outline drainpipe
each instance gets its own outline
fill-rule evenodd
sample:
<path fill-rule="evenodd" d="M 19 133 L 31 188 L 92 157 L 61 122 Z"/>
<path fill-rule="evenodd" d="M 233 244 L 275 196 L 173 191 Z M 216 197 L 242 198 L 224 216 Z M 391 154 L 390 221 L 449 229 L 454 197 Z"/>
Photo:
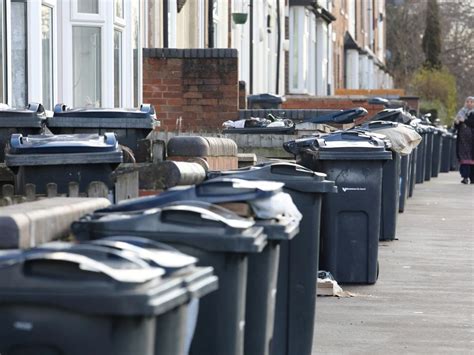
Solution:
<path fill-rule="evenodd" d="M 215 48 L 214 37 L 213 8 L 213 0 L 208 0 L 208 48 Z"/>
<path fill-rule="evenodd" d="M 168 48 L 169 46 L 169 25 L 168 21 L 169 15 L 169 5 L 168 1 L 170 0 L 165 0 L 163 3 L 163 24 L 162 28 L 163 32 L 163 48 Z"/>
<path fill-rule="evenodd" d="M 279 92 L 279 88 L 280 72 L 281 48 L 281 15 L 280 0 L 276 0 L 277 2 L 276 10 L 277 12 L 277 48 L 276 69 L 276 89 L 275 91 L 278 96 Z"/>
<path fill-rule="evenodd" d="M 249 6 L 250 18 L 249 40 L 250 44 L 249 51 L 249 93 L 253 95 L 253 28 L 254 22 L 253 24 L 254 18 L 253 7 L 254 1 L 250 0 Z"/>

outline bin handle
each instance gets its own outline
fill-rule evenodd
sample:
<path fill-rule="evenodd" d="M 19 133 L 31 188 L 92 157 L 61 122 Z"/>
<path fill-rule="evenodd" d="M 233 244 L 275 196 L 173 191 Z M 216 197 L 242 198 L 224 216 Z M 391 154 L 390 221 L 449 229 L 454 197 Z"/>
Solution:
<path fill-rule="evenodd" d="M 157 268 L 144 268 L 132 270 L 128 269 L 114 269 L 102 263 L 85 256 L 68 252 L 60 251 L 62 252 L 44 252 L 27 254 L 23 266 L 24 272 L 27 265 L 40 261 L 65 262 L 76 264 L 79 269 L 87 271 L 101 273 L 114 280 L 126 283 L 142 283 L 148 281 L 153 278 L 158 277 L 164 274 L 164 270 Z"/>
<path fill-rule="evenodd" d="M 297 172 L 301 175 L 308 175 L 313 176 L 314 172 L 311 170 L 294 163 L 287 163 L 283 164 L 275 163 L 277 164 L 272 164 L 270 169 L 272 173 L 278 174 L 281 175 L 295 175 Z"/>
<path fill-rule="evenodd" d="M 61 113 L 65 112 L 69 110 L 69 108 L 66 104 L 60 103 L 59 103 L 54 106 L 54 113 Z"/>
<path fill-rule="evenodd" d="M 102 245 L 94 243 L 95 244 L 75 244 L 71 252 L 75 250 L 80 250 L 96 252 L 102 252 L 110 256 L 115 256 L 120 258 L 131 262 L 139 266 L 147 268 L 148 264 L 142 260 L 134 256 L 129 253 L 119 250 L 115 249 L 111 249 L 104 247 L 107 245 Z"/>
<path fill-rule="evenodd" d="M 41 114 L 45 112 L 44 106 L 40 103 L 38 103 L 32 102 L 27 105 L 27 109 L 39 114 Z"/>
<path fill-rule="evenodd" d="M 155 111 L 154 106 L 150 104 L 142 103 L 140 106 L 140 111 L 144 113 L 150 114 L 151 115 L 155 114 Z"/>
<path fill-rule="evenodd" d="M 114 132 L 105 132 L 104 135 L 104 140 L 106 144 L 111 146 L 115 146 L 117 145 L 117 141 L 116 136 Z"/>

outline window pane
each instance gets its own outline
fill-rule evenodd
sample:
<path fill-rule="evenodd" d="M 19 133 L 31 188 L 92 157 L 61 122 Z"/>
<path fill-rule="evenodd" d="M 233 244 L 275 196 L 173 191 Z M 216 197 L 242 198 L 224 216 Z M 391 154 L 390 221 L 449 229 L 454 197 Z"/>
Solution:
<path fill-rule="evenodd" d="M 101 104 L 101 31 L 99 27 L 87 27 L 73 26 L 73 86 L 74 106 L 88 106 L 99 107 Z"/>
<path fill-rule="evenodd" d="M 46 109 L 52 110 L 53 106 L 53 77 L 52 68 L 53 68 L 52 57 L 52 8 L 46 6 L 42 6 L 42 53 L 42 85 L 43 103 Z"/>
<path fill-rule="evenodd" d="M 134 107 L 139 107 L 139 82 L 140 84 L 139 75 L 139 70 L 140 66 L 139 57 L 139 51 L 140 21 L 139 12 L 140 10 L 138 1 L 134 1 L 132 4 L 132 35 L 133 57 L 133 99 Z"/>
<path fill-rule="evenodd" d="M 115 0 L 115 16 L 120 18 L 124 18 L 123 13 L 123 0 Z M 136 2 L 137 2 L 137 0 L 133 1 Z"/>
<path fill-rule="evenodd" d="M 121 63 L 122 53 L 122 32 L 114 30 L 114 35 L 114 107 L 120 107 L 121 103 L 121 71 L 122 67 Z"/>
<path fill-rule="evenodd" d="M 98 1 L 100 0 L 77 0 L 78 7 L 77 11 L 80 13 L 98 14 L 99 12 Z"/>
<path fill-rule="evenodd" d="M 11 29 L 12 27 L 11 35 L 12 39 L 11 46 L 12 93 L 12 103 L 13 107 L 20 107 L 22 108 L 26 106 L 27 90 L 27 79 L 26 52 L 26 3 L 12 2 L 11 5 Z"/>
<path fill-rule="evenodd" d="M 4 30 L 5 18 L 4 4 L 3 0 L 0 4 L 0 103 L 6 103 L 6 99 L 5 94 L 6 92 L 5 87 L 6 89 L 5 70 L 5 58 L 4 60 L 5 50 Z"/>

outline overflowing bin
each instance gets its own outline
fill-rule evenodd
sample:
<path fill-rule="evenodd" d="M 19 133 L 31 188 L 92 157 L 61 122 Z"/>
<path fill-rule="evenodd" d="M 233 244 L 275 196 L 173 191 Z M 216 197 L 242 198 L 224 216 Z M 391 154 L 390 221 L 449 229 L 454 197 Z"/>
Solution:
<path fill-rule="evenodd" d="M 122 161 L 122 152 L 113 133 L 106 133 L 102 136 L 95 134 L 48 135 L 38 135 L 24 136 L 20 134 L 11 135 L 10 145 L 5 158 L 6 165 L 15 173 L 15 188 L 18 194 L 24 194 L 26 184 L 35 184 L 37 194 L 46 194 L 48 183 L 56 183 L 59 195 L 68 193 L 70 183 L 78 183 L 80 192 L 85 192 L 92 181 L 102 181 L 112 193 L 114 184 L 111 174 Z"/>
<path fill-rule="evenodd" d="M 46 121 L 46 114 L 43 105 L 36 103 L 31 103 L 24 109 L 13 109 L 9 108 L 5 109 L 4 108 L 0 109 L 0 162 L 4 162 L 5 152 L 5 147 L 9 141 L 12 134 L 21 134 L 25 135 L 40 134 L 44 132 L 45 123 Z"/>
<path fill-rule="evenodd" d="M 378 244 L 380 232 L 380 224 L 382 189 L 382 169 L 384 162 L 392 158 L 392 153 L 386 150 L 384 141 L 362 132 L 354 131 L 346 131 L 331 134 L 321 137 L 314 137 L 285 143 L 285 149 L 296 155 L 298 162 L 314 171 L 320 171 L 327 174 L 328 179 L 334 180 L 339 190 L 339 194 L 326 194 L 323 198 L 323 208 L 321 214 L 321 235 L 320 268 L 331 272 L 337 281 L 343 283 L 361 283 L 372 284 L 376 282 L 378 274 Z"/>
<path fill-rule="evenodd" d="M 0 352 L 6 354 L 143 354 L 147 355 L 170 354 L 183 354 L 186 344 L 188 333 L 178 331 L 177 325 L 185 329 L 192 295 L 196 296 L 192 289 L 201 289 L 201 296 L 217 288 L 216 279 L 209 274 L 210 270 L 205 270 L 206 276 L 196 276 L 204 271 L 193 267 L 195 260 L 185 255 L 167 250 L 173 256 L 156 253 L 150 255 L 122 246 L 115 248 L 102 245 L 68 245 L 61 243 L 23 251 L 16 250 L 0 253 L 0 308 L 2 316 L 0 320 Z M 174 329 L 172 338 L 163 343 L 156 329 L 164 329 L 169 327 Z M 170 271 L 151 263 L 147 259 L 162 260 L 161 264 L 168 264 L 171 257 L 175 274 Z"/>
<path fill-rule="evenodd" d="M 214 178 L 222 176 L 240 178 L 248 180 L 270 180 L 285 183 L 284 191 L 290 194 L 294 203 L 303 216 L 300 222 L 300 231 L 295 239 L 289 241 L 282 241 L 280 248 L 280 257 L 273 338 L 271 342 L 270 354 L 311 354 L 315 316 L 316 288 L 315 278 L 318 268 L 320 220 L 322 195 L 335 192 L 334 182 L 325 179 L 325 174 L 316 173 L 297 164 L 280 162 L 281 163 L 266 163 L 251 167 L 230 171 L 209 172 L 209 177 Z"/>
<path fill-rule="evenodd" d="M 161 123 L 157 120 L 154 107 L 149 104 L 142 104 L 139 109 L 127 109 L 119 108 L 115 109 L 103 108 L 70 108 L 64 104 L 57 104 L 54 109 L 54 116 L 48 118 L 47 123 L 48 128 L 55 134 L 95 133 L 100 134 L 113 131 L 117 136 L 119 144 L 126 146 L 135 151 L 138 146 L 138 141 L 145 138 L 155 128 Z"/>
<path fill-rule="evenodd" d="M 262 252 L 267 242 L 263 227 L 255 225 L 253 220 L 240 217 L 224 208 L 204 202 L 196 201 L 184 201 L 153 209 L 92 215 L 73 225 L 73 230 L 79 239 L 88 238 L 96 239 L 120 234 L 144 237 L 153 240 L 167 243 L 185 253 L 197 257 L 199 261 L 198 265 L 213 266 L 219 279 L 219 290 L 206 297 L 200 304 L 200 311 L 190 354 L 243 354 L 243 346 L 248 259 L 249 254 Z"/>

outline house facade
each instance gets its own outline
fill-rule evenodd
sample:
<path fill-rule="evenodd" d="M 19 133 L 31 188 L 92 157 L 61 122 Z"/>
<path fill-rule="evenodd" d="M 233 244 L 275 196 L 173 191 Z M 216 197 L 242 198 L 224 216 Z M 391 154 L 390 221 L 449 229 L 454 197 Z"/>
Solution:
<path fill-rule="evenodd" d="M 134 106 L 141 101 L 142 20 L 145 2 L 138 0 L 3 0 L 0 3 L 1 38 L 1 53 L 0 57 L 1 71 L 0 93 L 1 101 L 14 107 L 23 107 L 29 102 L 42 102 L 47 109 L 52 109 L 55 103 L 62 102 L 71 106 L 115 107 L 126 106 Z"/>
<path fill-rule="evenodd" d="M 269 93 L 283 95 L 333 96 L 339 89 L 371 89 L 392 88 L 393 82 L 385 68 L 385 0 L 0 0 L 0 101 L 14 107 L 23 107 L 29 102 L 41 102 L 49 109 L 59 102 L 72 106 L 121 107 L 137 106 L 143 100 L 143 48 L 235 48 L 238 52 L 238 78 L 245 83 L 245 94 Z"/>

